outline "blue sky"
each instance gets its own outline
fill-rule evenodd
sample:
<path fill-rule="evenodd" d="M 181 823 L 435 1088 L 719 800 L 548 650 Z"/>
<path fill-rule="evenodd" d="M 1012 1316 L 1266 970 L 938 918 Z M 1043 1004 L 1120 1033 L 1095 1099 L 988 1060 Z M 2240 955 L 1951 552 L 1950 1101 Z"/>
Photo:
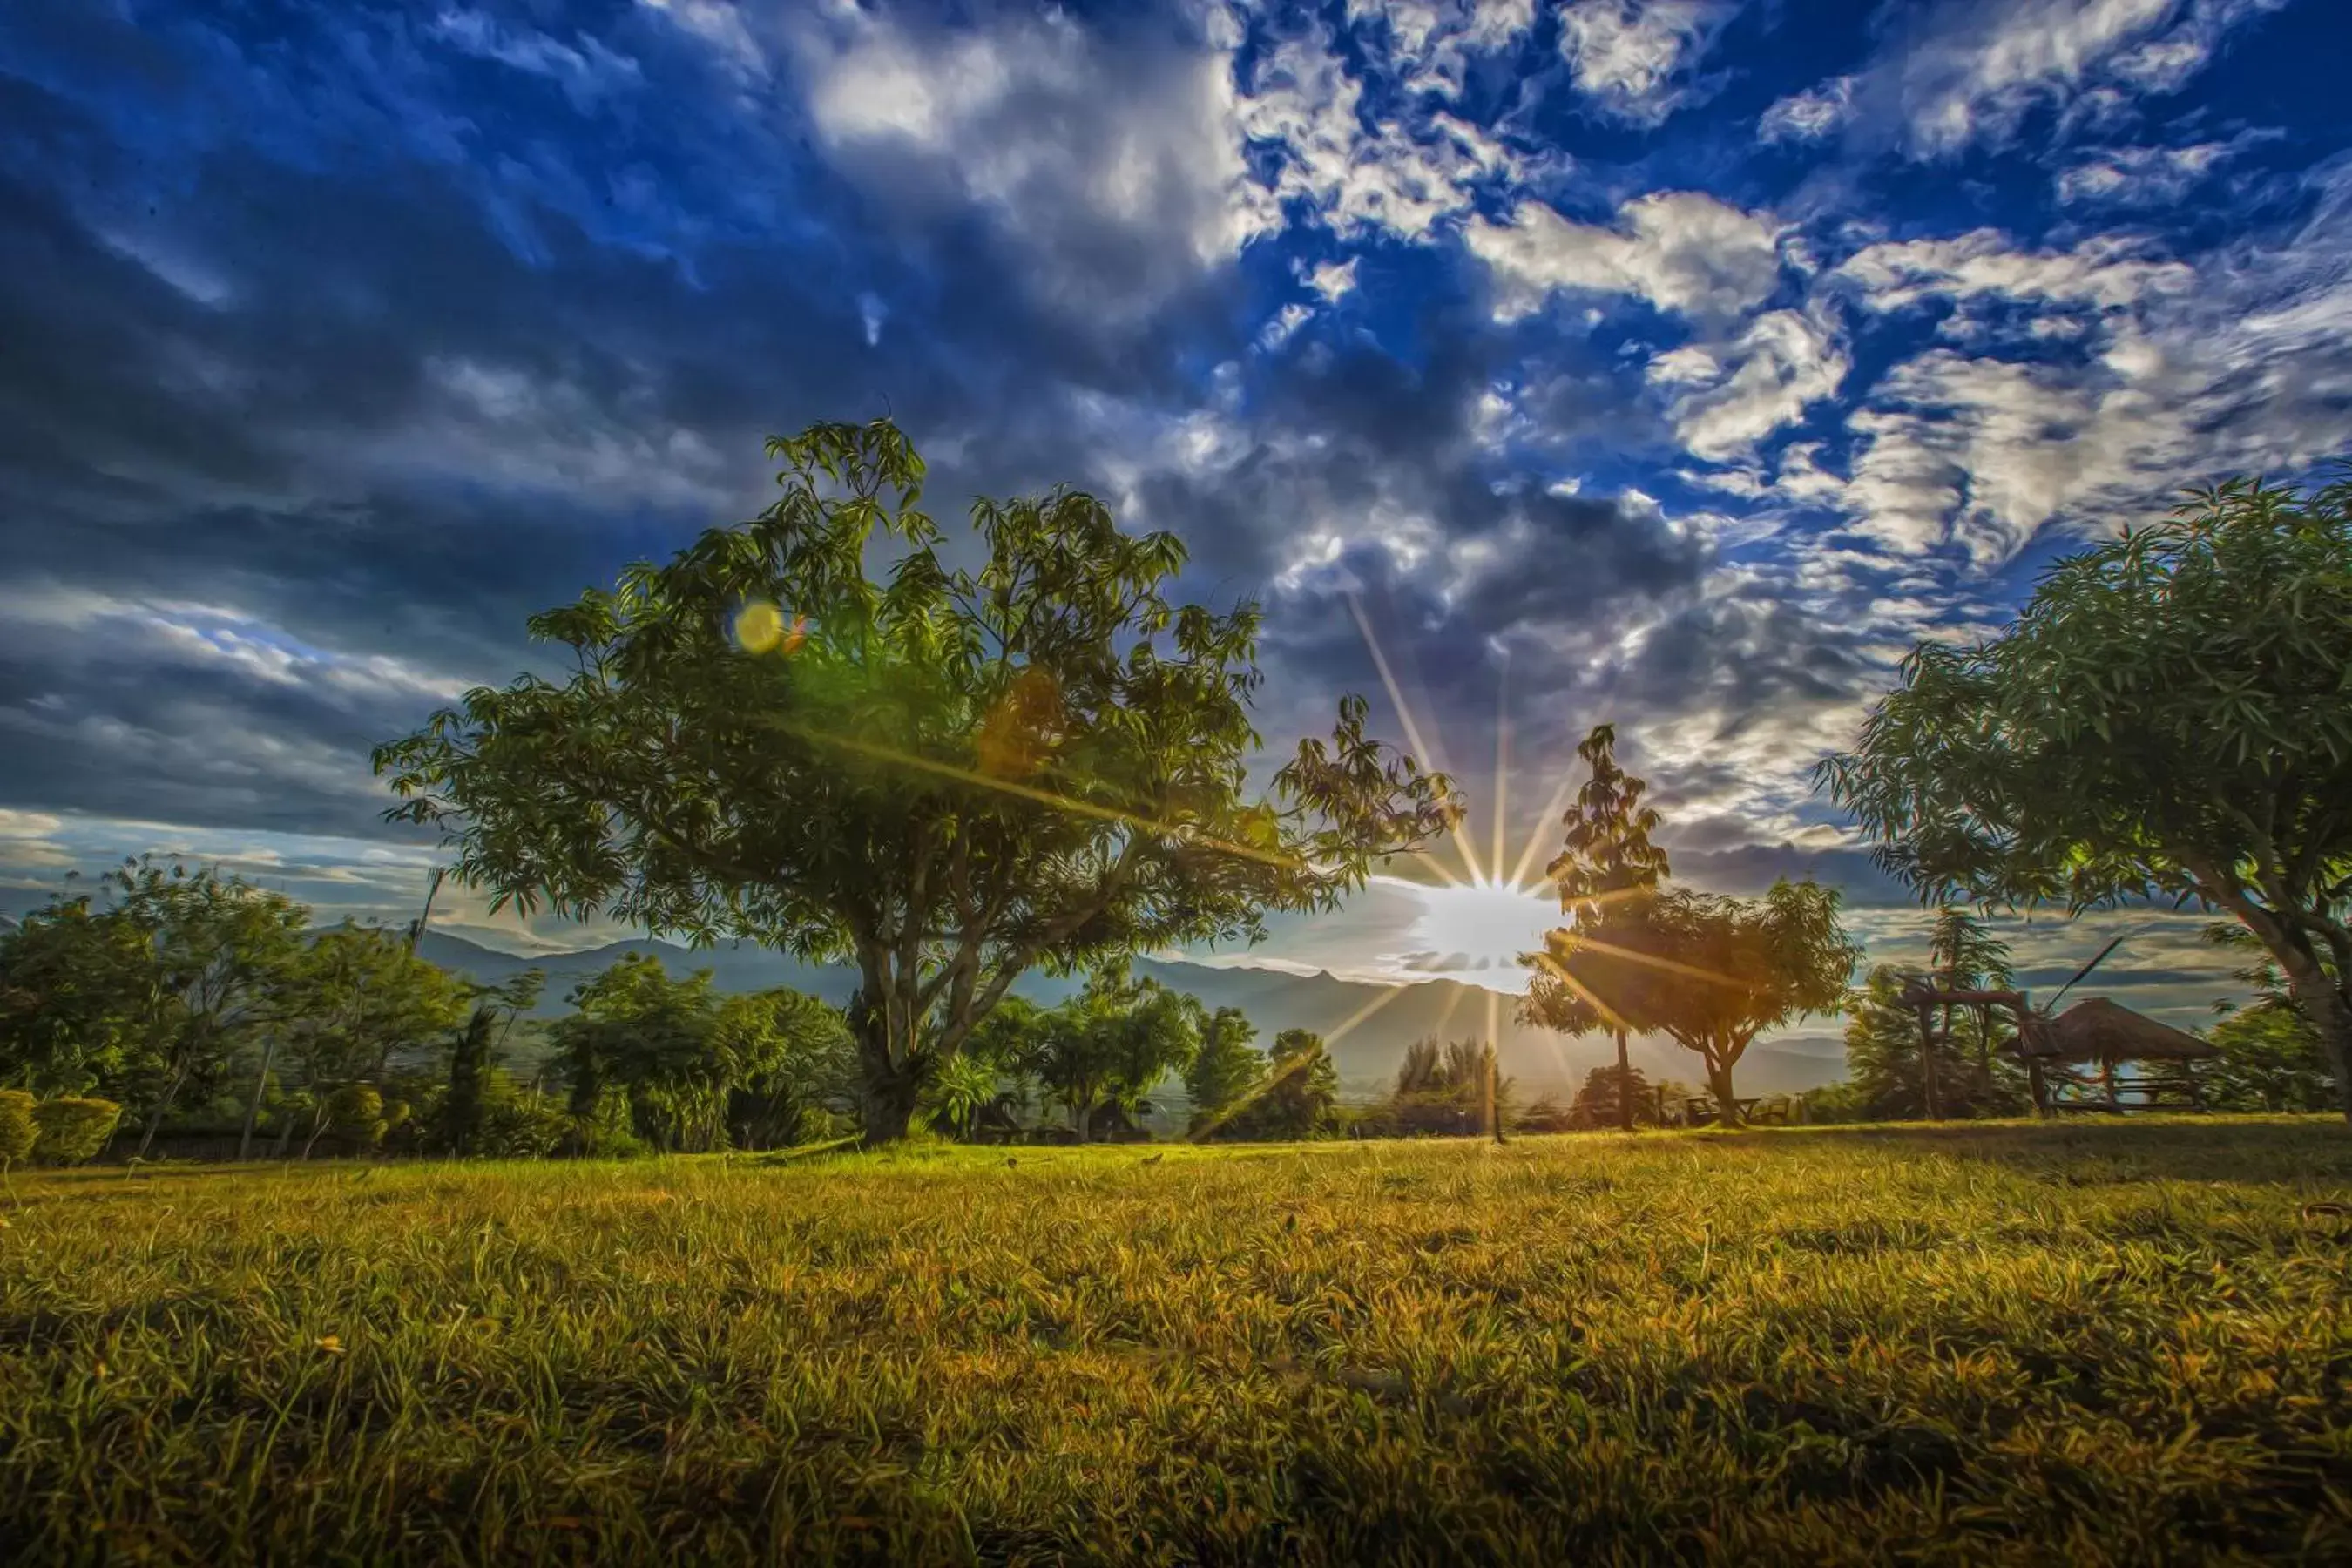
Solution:
<path fill-rule="evenodd" d="M 922 6 L 714 0 L 198 5 L 15 0 L 0 21 L 0 879 L 22 905 L 74 866 L 152 847 L 224 858 L 337 910 L 405 910 L 431 850 L 385 826 L 364 753 L 458 691 L 523 666 L 522 617 L 761 502 L 765 435 L 890 410 L 931 459 L 933 505 L 1072 481 L 1191 544 L 1190 591 L 1267 604 L 1265 733 L 1285 743 L 1360 689 L 1402 741 L 1350 604 L 1386 651 L 1424 741 L 1469 786 L 1478 856 L 1517 861 L 1587 725 L 1612 719 L 1667 811 L 1677 872 L 1735 891 L 1808 872 L 1845 886 L 1879 957 L 1908 952 L 1920 919 L 1809 789 L 1809 765 L 1843 743 L 1909 647 L 1996 629 L 2053 555 L 2162 508 L 2180 486 L 2237 469 L 2295 476 L 2352 447 L 2352 116 L 2341 86 L 2352 15 L 2326 0 L 1573 0 L 1564 5 Z M 1314 926 L 1286 925 L 1257 958 L 1365 973 L 1481 975 L 1521 911 L 1443 903 L 1393 882 Z M 2061 966 L 2121 929 L 2165 1007 L 2194 1011 L 2221 986 L 2177 920 L 2138 913 L 2020 932 L 2030 963 Z M 1496 715 L 1512 731 L 1498 791 Z"/>

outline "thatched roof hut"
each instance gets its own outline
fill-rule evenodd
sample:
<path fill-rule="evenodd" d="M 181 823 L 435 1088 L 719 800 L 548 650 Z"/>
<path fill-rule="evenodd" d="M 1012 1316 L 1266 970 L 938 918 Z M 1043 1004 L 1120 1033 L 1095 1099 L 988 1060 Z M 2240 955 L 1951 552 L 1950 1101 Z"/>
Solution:
<path fill-rule="evenodd" d="M 2048 1062 L 2190 1061 L 2218 1056 L 2217 1047 L 2192 1035 L 2163 1024 L 2105 998 L 2090 998 L 2027 1030 L 2022 1048 L 2029 1058 Z"/>

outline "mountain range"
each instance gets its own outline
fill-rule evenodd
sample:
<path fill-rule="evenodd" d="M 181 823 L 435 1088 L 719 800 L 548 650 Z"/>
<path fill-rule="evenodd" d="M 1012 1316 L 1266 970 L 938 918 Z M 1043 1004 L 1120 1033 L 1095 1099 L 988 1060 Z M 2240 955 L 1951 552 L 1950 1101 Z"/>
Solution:
<path fill-rule="evenodd" d="M 1345 1093 L 1360 1099 L 1390 1082 L 1412 1041 L 1424 1037 L 1480 1037 L 1485 1033 L 1489 998 L 1494 998 L 1501 1065 L 1528 1096 L 1570 1091 L 1590 1068 L 1613 1061 L 1613 1050 L 1604 1037 L 1570 1037 L 1516 1022 L 1517 996 L 1441 978 L 1391 988 L 1320 973 L 1306 975 L 1263 967 L 1139 959 L 1137 970 L 1214 1007 L 1237 1006 L 1257 1026 L 1261 1046 L 1284 1028 L 1310 1028 L 1329 1039 Z M 849 965 L 811 965 L 748 943 L 724 943 L 697 951 L 653 940 L 633 940 L 581 951 L 520 956 L 446 930 L 427 931 L 418 949 L 431 963 L 476 981 L 494 984 L 533 967 L 548 976 L 537 1014 L 560 1015 L 571 990 L 629 953 L 651 955 L 674 977 L 709 969 L 716 990 L 731 994 L 788 985 L 841 1005 L 856 989 L 856 971 Z M 1741 1089 L 1749 1093 L 1795 1092 L 1835 1081 L 1844 1073 L 1843 1040 L 1833 1035 L 1792 1035 L 1751 1046 L 1736 1072 Z M 1637 1037 L 1630 1043 L 1630 1059 L 1650 1080 L 1703 1081 L 1697 1058 L 1664 1038 Z M 1014 985 L 1016 993 L 1048 1006 L 1076 991 L 1080 981 L 1034 971 Z"/>

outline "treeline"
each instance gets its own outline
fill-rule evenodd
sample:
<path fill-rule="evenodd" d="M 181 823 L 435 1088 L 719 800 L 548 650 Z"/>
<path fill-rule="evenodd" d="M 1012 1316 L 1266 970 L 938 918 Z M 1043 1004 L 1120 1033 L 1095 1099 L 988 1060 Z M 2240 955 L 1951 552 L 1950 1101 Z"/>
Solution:
<path fill-rule="evenodd" d="M 570 992 L 562 1016 L 531 1019 L 545 981 L 535 969 L 497 986 L 469 983 L 417 956 L 412 932 L 350 922 L 318 930 L 302 904 L 215 868 L 128 861 L 87 892 L 58 896 L 0 938 L 0 1163 L 86 1161 L 109 1147 L 138 1159 L 188 1147 L 244 1158 L 371 1153 L 515 1158 L 775 1149 L 847 1137 L 857 1129 L 862 1078 L 844 1011 L 788 988 L 720 996 L 708 970 L 674 978 L 652 957 L 630 954 Z M 986 1141 L 1078 1141 L 1138 1137 L 1160 1086 L 1181 1079 L 1192 1106 L 1191 1135 L 1216 1139 L 1303 1139 L 1338 1131 L 1336 1070 L 1319 1036 L 1290 1029 L 1259 1050 L 1254 1026 L 1235 1008 L 1215 1010 L 1115 962 L 1053 1008 L 1009 998 L 922 1086 L 917 1117 L 937 1135 Z"/>

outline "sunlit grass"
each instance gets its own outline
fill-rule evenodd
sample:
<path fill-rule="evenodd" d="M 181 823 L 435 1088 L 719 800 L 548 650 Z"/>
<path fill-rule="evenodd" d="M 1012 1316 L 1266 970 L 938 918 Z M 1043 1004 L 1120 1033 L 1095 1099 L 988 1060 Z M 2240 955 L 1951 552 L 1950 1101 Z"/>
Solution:
<path fill-rule="evenodd" d="M 1720 1554 L 1768 1561 L 2141 1561 L 2236 1552 L 2340 1561 L 2352 1552 L 2352 1137 L 2322 1121 L 2210 1121 L 2126 1126 L 1682 1134 L 1252 1149 L 938 1150 L 796 1160 L 18 1173 L 0 1238 L 0 1537 L 29 1560 L 561 1561 L 1582 1561 Z"/>

